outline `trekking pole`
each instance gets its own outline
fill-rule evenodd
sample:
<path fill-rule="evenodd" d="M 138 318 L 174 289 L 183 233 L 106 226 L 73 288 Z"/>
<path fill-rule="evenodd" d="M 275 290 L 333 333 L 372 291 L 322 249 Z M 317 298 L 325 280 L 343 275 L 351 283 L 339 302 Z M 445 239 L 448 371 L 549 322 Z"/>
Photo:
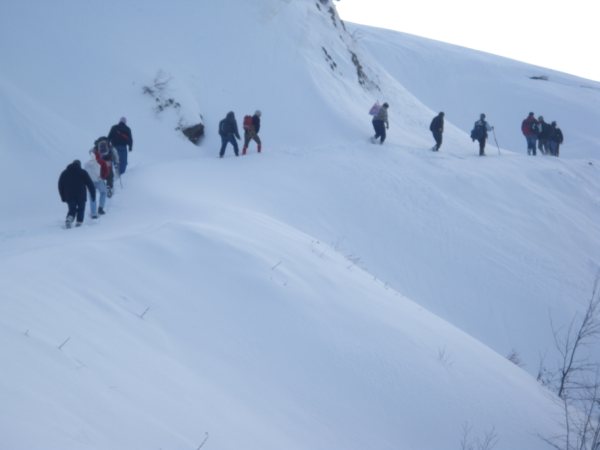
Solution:
<path fill-rule="evenodd" d="M 497 139 L 496 138 L 495 129 L 496 128 L 492 127 L 492 131 L 494 139 L 495 142 L 498 150 L 498 154 L 501 155 L 501 154 Z"/>
<path fill-rule="evenodd" d="M 115 167 L 115 173 L 118 174 L 119 183 L 121 188 L 122 190 L 123 188 L 123 183 L 122 185 L 121 175 L 120 171 L 119 164 L 116 164 Z"/>

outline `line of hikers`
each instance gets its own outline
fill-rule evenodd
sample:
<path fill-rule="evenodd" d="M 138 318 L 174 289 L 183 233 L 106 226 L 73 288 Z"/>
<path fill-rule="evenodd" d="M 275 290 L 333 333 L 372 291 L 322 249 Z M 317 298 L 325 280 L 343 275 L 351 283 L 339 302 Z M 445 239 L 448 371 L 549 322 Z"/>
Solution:
<path fill-rule="evenodd" d="M 121 117 L 118 123 L 111 128 L 107 137 L 103 136 L 95 140 L 93 148 L 89 150 L 90 158 L 83 166 L 78 159 L 69 164 L 59 177 L 58 188 L 61 200 L 67 204 L 68 210 L 65 222 L 65 227 L 70 229 L 74 222 L 77 227 L 81 226 L 84 220 L 86 203 L 88 192 L 90 197 L 90 213 L 93 220 L 106 213 L 105 209 L 106 199 L 112 197 L 115 177 L 119 179 L 125 173 L 128 163 L 128 152 L 132 151 L 133 142 L 131 130 L 127 125 L 126 117 Z M 95 201 L 98 193 L 99 202 Z"/>
<path fill-rule="evenodd" d="M 527 142 L 527 150 L 529 155 L 536 155 L 536 146 L 542 153 L 558 157 L 560 144 L 564 141 L 562 132 L 555 121 L 548 125 L 540 115 L 536 120 L 533 112 L 530 112 L 527 118 L 523 120 L 521 128 Z M 383 144 L 386 138 L 386 131 L 389 127 L 388 114 L 389 104 L 386 102 L 381 105 L 377 102 L 369 109 L 369 114 L 373 116 L 372 123 L 375 133 L 371 138 L 371 142 Z M 489 132 L 495 130 L 486 120 L 486 116 L 483 112 L 474 124 L 470 134 L 471 140 L 479 142 L 479 156 L 485 156 L 485 147 Z M 445 112 L 441 112 L 432 119 L 429 128 L 436 144 L 430 150 L 439 152 L 443 137 Z"/>
<path fill-rule="evenodd" d="M 536 140 L 541 153 L 559 157 L 559 147 L 563 140 L 563 136 L 562 132 L 555 121 L 550 124 L 545 123 L 542 115 L 536 120 L 533 112 L 530 112 L 527 118 L 523 120 L 521 128 L 522 132 L 526 138 L 528 155 L 536 155 Z M 475 122 L 472 130 L 470 136 L 473 141 L 478 141 L 479 145 L 479 156 L 485 156 L 485 146 L 489 131 L 494 131 L 494 127 L 489 125 L 486 120 L 486 115 L 482 113 L 479 119 Z M 434 151 L 438 151 L 442 142 L 444 112 L 440 112 L 437 116 L 433 118 L 430 125 L 430 129 L 436 143 L 432 149 Z"/>
<path fill-rule="evenodd" d="M 111 128 L 107 137 L 102 136 L 94 141 L 94 147 L 89 151 L 90 159 L 83 168 L 80 160 L 73 161 L 60 175 L 58 185 L 61 200 L 69 205 L 65 225 L 69 229 L 75 221 L 75 226 L 79 226 L 83 223 L 88 189 L 90 199 L 90 211 L 92 219 L 97 219 L 99 215 L 105 214 L 106 199 L 112 197 L 115 176 L 119 179 L 126 170 L 128 162 L 128 152 L 132 151 L 133 142 L 131 130 L 127 125 L 126 117 L 121 117 L 118 123 Z M 521 130 L 527 141 L 527 150 L 529 155 L 536 155 L 536 146 L 542 153 L 558 157 L 560 145 L 563 141 L 563 133 L 554 121 L 548 125 L 540 115 L 536 120 L 534 113 L 530 112 L 527 118 L 522 121 Z M 230 111 L 219 123 L 219 134 L 221 138 L 219 157 L 223 158 L 228 143 L 232 144 L 235 156 L 240 156 L 237 141 L 240 137 L 234 112 Z M 382 144 L 386 138 L 386 131 L 389 127 L 388 114 L 389 104 L 376 102 L 368 113 L 373 116 L 372 122 L 375 134 L 370 140 Z M 262 149 L 262 143 L 259 134 L 261 123 L 261 110 L 256 110 L 253 116 L 245 115 L 242 124 L 244 131 L 244 143 L 241 154 L 246 155 L 250 141 L 256 141 L 258 154 Z M 470 135 L 472 140 L 479 142 L 479 155 L 484 156 L 488 132 L 495 130 L 486 120 L 486 115 L 482 113 L 474 125 Z M 429 128 L 435 141 L 432 151 L 440 151 L 444 127 L 445 112 L 441 112 L 431 120 Z M 99 192 L 99 206 L 96 201 L 96 192 Z"/>
<path fill-rule="evenodd" d="M 550 124 L 545 123 L 542 116 L 536 119 L 533 112 L 530 112 L 527 118 L 523 120 L 521 127 L 522 132 L 526 139 L 528 155 L 536 155 L 536 140 L 541 153 L 559 157 L 559 147 L 563 140 L 563 136 L 562 132 L 555 121 Z M 472 130 L 470 136 L 473 141 L 478 141 L 479 145 L 479 156 L 485 156 L 485 146 L 489 131 L 494 131 L 494 127 L 489 125 L 486 120 L 486 115 L 482 113 L 479 119 L 475 122 Z M 433 118 L 430 125 L 430 129 L 436 143 L 431 150 L 438 151 L 442 143 L 442 136 L 444 125 L 444 112 L 441 112 Z"/>
<path fill-rule="evenodd" d="M 233 111 L 229 111 L 225 118 L 220 121 L 218 130 L 222 143 L 219 154 L 219 158 L 223 158 L 227 144 L 231 142 L 236 157 L 239 156 L 239 150 L 237 140 L 241 139 L 238 130 L 237 122 Z M 242 155 L 246 155 L 249 143 L 252 140 L 257 143 L 257 150 L 260 154 L 262 147 L 262 143 L 258 134 L 260 130 L 261 122 L 261 110 L 256 110 L 253 116 L 245 115 L 242 124 L 244 132 L 244 144 L 242 150 Z"/>

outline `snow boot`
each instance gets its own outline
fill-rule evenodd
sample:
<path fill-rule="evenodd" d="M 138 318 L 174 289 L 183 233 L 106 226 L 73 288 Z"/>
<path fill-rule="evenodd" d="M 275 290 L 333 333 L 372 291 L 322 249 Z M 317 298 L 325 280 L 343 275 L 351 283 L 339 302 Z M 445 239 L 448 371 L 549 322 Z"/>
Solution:
<path fill-rule="evenodd" d="M 68 215 L 65 221 L 65 226 L 67 229 L 71 228 L 74 218 L 75 217 Z"/>
<path fill-rule="evenodd" d="M 99 207 L 98 212 L 99 215 L 104 215 L 105 213 L 104 209 L 101 207 Z"/>

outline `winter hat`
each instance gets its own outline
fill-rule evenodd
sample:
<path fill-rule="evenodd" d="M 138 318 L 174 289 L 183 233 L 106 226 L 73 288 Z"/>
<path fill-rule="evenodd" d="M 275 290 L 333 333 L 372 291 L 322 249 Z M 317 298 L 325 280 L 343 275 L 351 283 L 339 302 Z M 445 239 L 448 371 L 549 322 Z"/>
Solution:
<path fill-rule="evenodd" d="M 384 102 L 382 106 L 386 108 L 389 108 L 389 104 L 386 102 L 385 104 Z"/>
<path fill-rule="evenodd" d="M 109 139 L 105 136 L 101 136 L 94 141 L 94 146 L 97 146 L 99 142 L 103 141 L 107 141 Z"/>
<path fill-rule="evenodd" d="M 260 117 L 262 113 L 261 112 L 260 110 L 256 110 L 255 113 L 256 116 Z"/>
<path fill-rule="evenodd" d="M 534 116 L 534 112 L 529 112 L 529 116 Z"/>
<path fill-rule="evenodd" d="M 544 120 L 543 116 L 540 115 L 538 118 L 539 121 L 543 121 Z"/>
<path fill-rule="evenodd" d="M 126 116 L 125 118 L 124 116 L 120 118 L 119 123 L 121 123 L 126 124 L 127 122 Z"/>
<path fill-rule="evenodd" d="M 480 119 L 485 119 L 486 117 L 487 116 L 483 113 L 480 114 Z"/>

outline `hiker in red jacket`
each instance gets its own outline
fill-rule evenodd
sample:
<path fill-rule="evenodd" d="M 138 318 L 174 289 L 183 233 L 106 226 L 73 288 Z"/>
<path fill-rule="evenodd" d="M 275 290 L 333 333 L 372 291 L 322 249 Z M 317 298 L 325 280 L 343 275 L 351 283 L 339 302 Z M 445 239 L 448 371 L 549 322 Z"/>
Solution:
<path fill-rule="evenodd" d="M 258 133 L 260 129 L 260 125 L 261 111 L 257 110 L 252 117 L 248 115 L 244 117 L 243 123 L 244 133 L 244 145 L 242 151 L 242 155 L 246 154 L 248 146 L 251 140 L 254 140 L 257 144 L 257 150 L 260 154 L 262 145 Z"/>
<path fill-rule="evenodd" d="M 527 149 L 528 155 L 536 155 L 536 143 L 539 133 L 539 122 L 535 117 L 533 112 L 530 112 L 527 118 L 523 120 L 521 127 L 522 132 L 526 139 L 527 143 Z"/>

